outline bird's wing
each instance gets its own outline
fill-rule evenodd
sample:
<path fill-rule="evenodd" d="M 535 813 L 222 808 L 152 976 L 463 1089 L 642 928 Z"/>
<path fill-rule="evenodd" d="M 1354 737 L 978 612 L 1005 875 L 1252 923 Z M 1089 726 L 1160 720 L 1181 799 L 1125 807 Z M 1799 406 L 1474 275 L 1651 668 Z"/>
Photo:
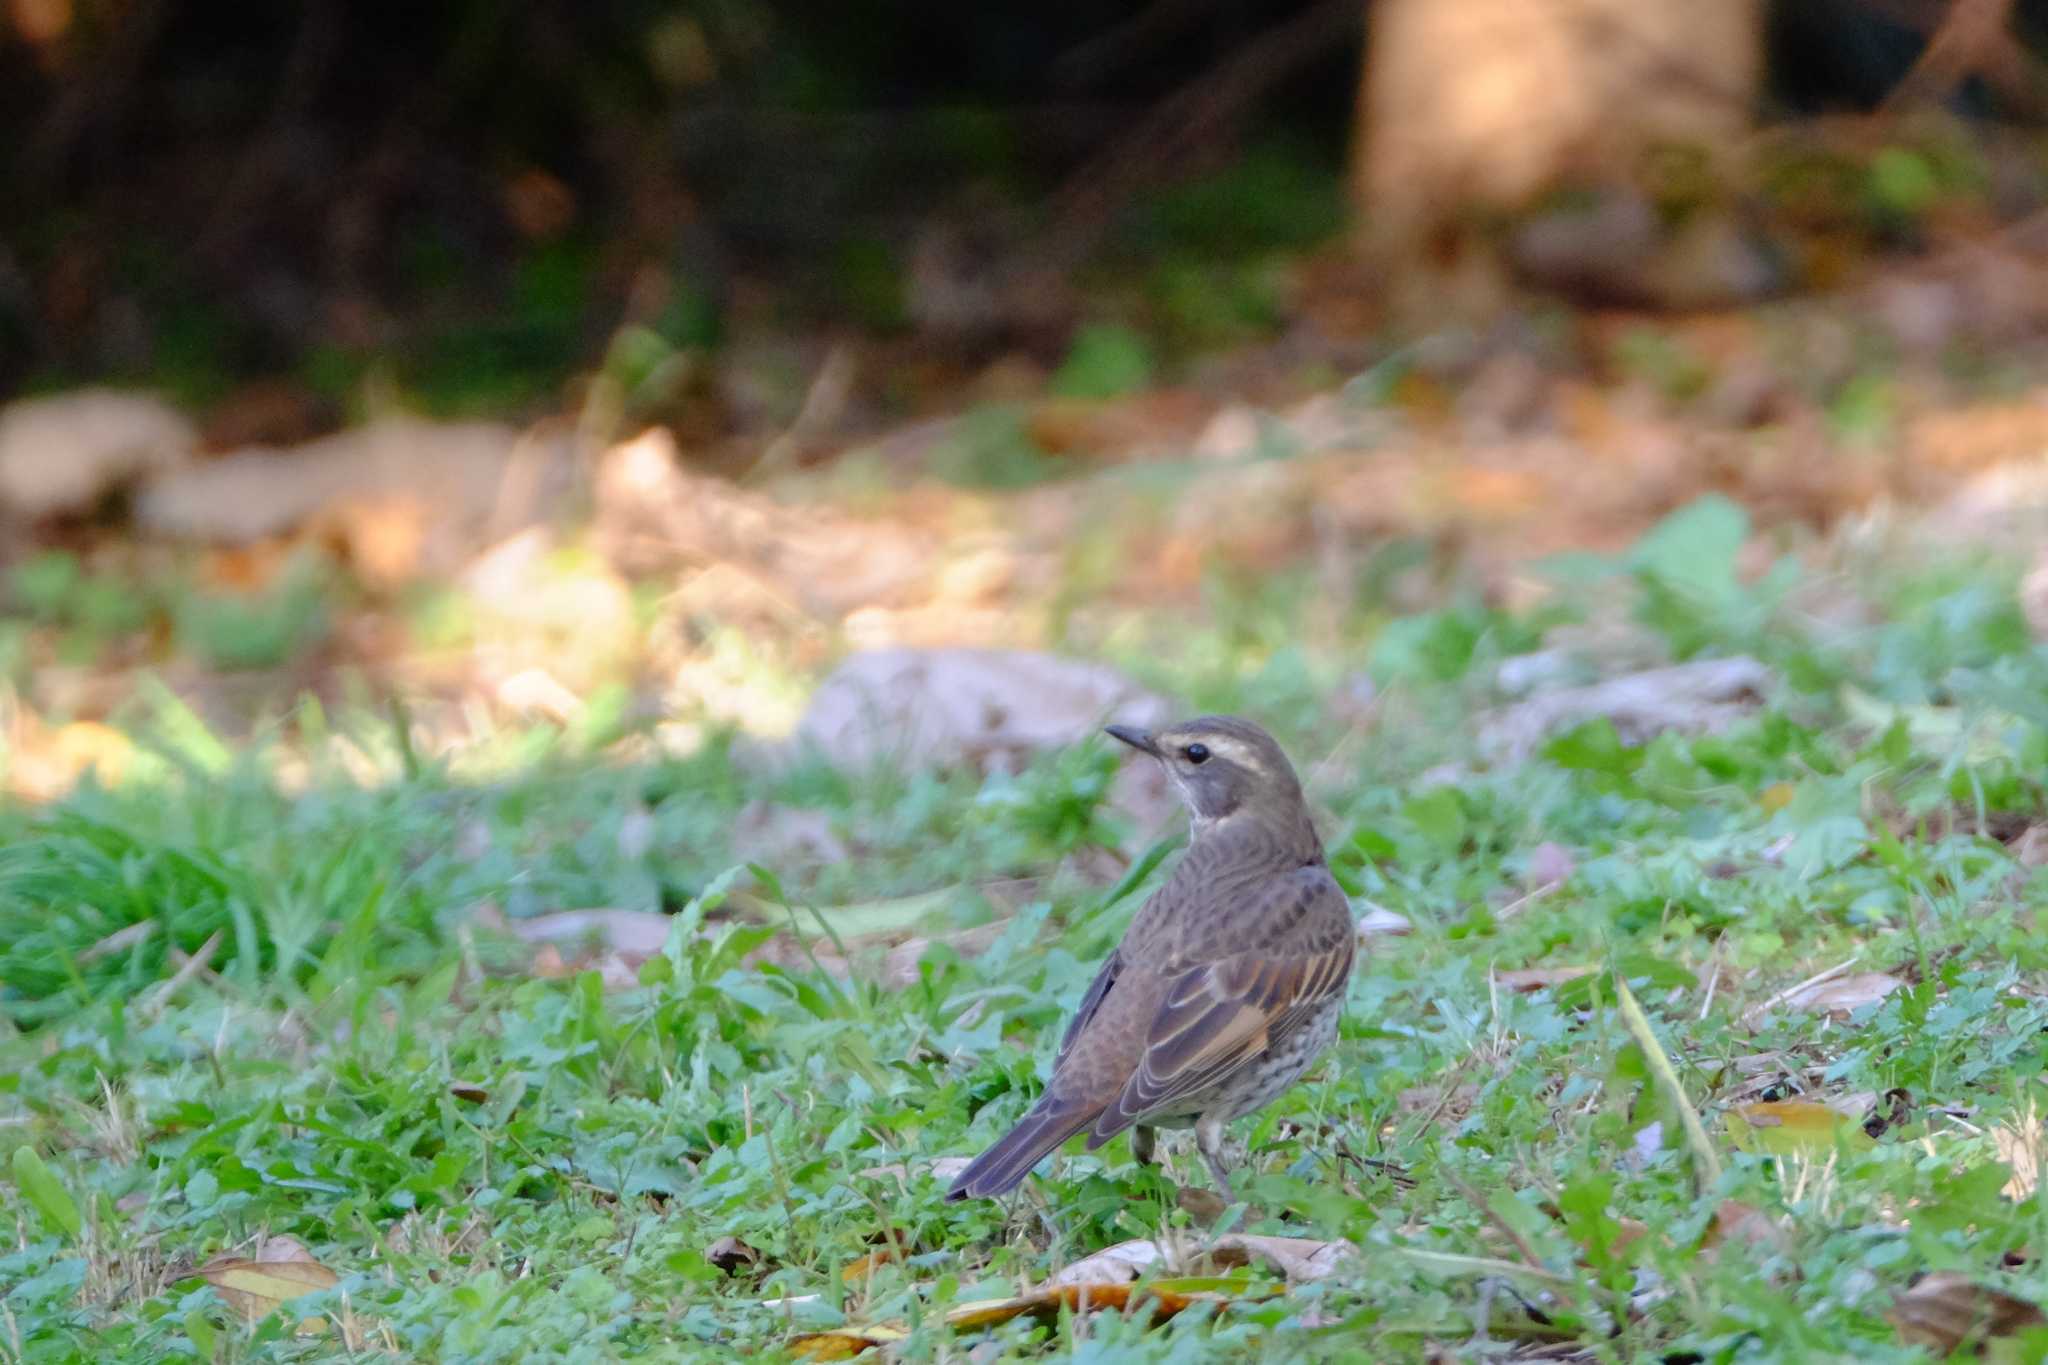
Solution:
<path fill-rule="evenodd" d="M 1066 1060 L 1075 1040 L 1092 1017 L 1120 973 L 1122 966 L 1120 950 L 1113 950 L 1100 969 L 1081 1001 L 1061 1041 L 1054 1063 L 1055 1071 Z"/>
<path fill-rule="evenodd" d="M 1139 1064 L 1116 1100 L 1106 1107 L 1091 1129 L 1089 1145 L 1096 1146 L 1148 1115 L 1173 1112 L 1174 1102 L 1202 1092 L 1300 1025 L 1347 986 L 1355 950 L 1355 931 L 1348 904 L 1327 871 L 1319 867 L 1274 880 L 1254 893 L 1268 902 L 1244 914 L 1248 924 L 1281 926 L 1272 939 L 1258 947 L 1183 969 L 1169 981 L 1150 1024 Z"/>

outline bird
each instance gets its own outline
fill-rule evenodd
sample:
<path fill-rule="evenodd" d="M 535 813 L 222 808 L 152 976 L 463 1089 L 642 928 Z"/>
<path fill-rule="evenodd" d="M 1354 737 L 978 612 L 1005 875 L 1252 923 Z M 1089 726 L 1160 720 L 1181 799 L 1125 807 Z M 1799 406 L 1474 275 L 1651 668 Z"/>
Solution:
<path fill-rule="evenodd" d="M 1090 1151 L 1130 1128 L 1135 1159 L 1152 1163 L 1157 1129 L 1195 1128 L 1196 1145 L 1223 1200 L 1234 1202 L 1221 1142 L 1226 1124 L 1271 1102 L 1294 1084 L 1336 1037 L 1358 941 L 1349 901 L 1332 875 L 1295 771 L 1278 743 L 1260 725 L 1235 716 L 1202 716 L 1151 732 L 1125 725 L 1107 725 L 1107 734 L 1162 764 L 1190 813 L 1190 844 L 1164 883 L 1140 909 L 1086 991 L 1064 1033 L 1044 1092 L 1011 1130 L 970 1162 L 949 1186 L 946 1201 L 998 1197 L 1016 1188 L 1042 1158 L 1085 1130 Z"/>

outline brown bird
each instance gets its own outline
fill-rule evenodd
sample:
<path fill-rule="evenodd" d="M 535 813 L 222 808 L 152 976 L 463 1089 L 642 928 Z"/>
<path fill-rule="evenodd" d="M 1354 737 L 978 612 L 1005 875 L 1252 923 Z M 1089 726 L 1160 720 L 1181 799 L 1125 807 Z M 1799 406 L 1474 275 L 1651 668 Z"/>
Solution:
<path fill-rule="evenodd" d="M 1259 726 L 1235 717 L 1200 717 L 1153 734 L 1112 724 L 1107 733 L 1162 762 L 1191 811 L 1192 844 L 1167 881 L 1142 907 L 1086 992 L 1060 1046 L 1045 1092 L 1014 1128 L 967 1166 L 948 1191 L 947 1200 L 997 1196 L 1017 1187 L 1041 1158 L 1084 1129 L 1091 1151 L 1134 1124 L 1133 1151 L 1140 1162 L 1152 1161 L 1155 1129 L 1192 1127 L 1219 1194 L 1232 1199 L 1220 1143 L 1226 1123 L 1267 1104 L 1290 1087 L 1335 1037 L 1354 957 L 1355 926 L 1347 899 L 1329 871 L 1296 774 L 1277 742 Z"/>

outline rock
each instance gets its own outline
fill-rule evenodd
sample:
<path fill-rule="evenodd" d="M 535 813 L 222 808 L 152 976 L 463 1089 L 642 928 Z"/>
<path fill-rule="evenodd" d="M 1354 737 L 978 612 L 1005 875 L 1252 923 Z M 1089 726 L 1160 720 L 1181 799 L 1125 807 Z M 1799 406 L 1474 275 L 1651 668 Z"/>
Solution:
<path fill-rule="evenodd" d="M 756 798 L 739 811 L 732 824 L 731 837 L 734 854 L 745 861 L 776 867 L 813 867 L 846 862 L 852 855 L 844 841 L 834 832 L 830 816 L 823 811 L 791 807 Z"/>
<path fill-rule="evenodd" d="M 1755 711 L 1775 679 L 1771 671 L 1755 659 L 1740 657 L 1704 660 L 1614 677 L 1588 686 L 1549 691 L 1481 716 L 1478 735 L 1479 750 L 1495 763 L 1522 762 L 1553 734 L 1603 716 L 1611 722 L 1624 743 L 1637 746 L 1666 731 L 1710 734 Z"/>
<path fill-rule="evenodd" d="M 336 508 L 364 507 L 366 524 L 388 519 L 397 504 L 419 508 L 433 527 L 432 546 L 419 549 L 420 567 L 440 567 L 439 547 L 481 536 L 496 510 L 519 437 L 512 428 L 496 423 L 441 423 L 411 418 L 388 418 L 284 450 L 249 447 L 150 481 L 137 500 L 137 520 L 144 530 L 161 536 L 224 543 L 246 543 L 293 530 Z M 529 512 L 546 503 L 538 488 L 525 498 Z M 343 516 L 340 528 L 347 540 L 351 520 Z"/>
<path fill-rule="evenodd" d="M 0 509 L 33 519 L 86 511 L 105 494 L 137 478 L 170 470 L 189 460 L 199 440 L 195 426 L 172 406 L 147 394 L 93 388 L 59 396 L 17 402 L 0 411 Z"/>
<path fill-rule="evenodd" d="M 1111 721 L 1153 727 L 1170 723 L 1169 704 L 1108 666 L 1025 651 L 961 649 L 886 649 L 857 654 L 844 661 L 816 691 L 785 750 L 787 757 L 808 749 L 842 769 L 890 762 L 914 769 L 962 766 L 1015 769 L 1037 753 L 1079 742 Z"/>

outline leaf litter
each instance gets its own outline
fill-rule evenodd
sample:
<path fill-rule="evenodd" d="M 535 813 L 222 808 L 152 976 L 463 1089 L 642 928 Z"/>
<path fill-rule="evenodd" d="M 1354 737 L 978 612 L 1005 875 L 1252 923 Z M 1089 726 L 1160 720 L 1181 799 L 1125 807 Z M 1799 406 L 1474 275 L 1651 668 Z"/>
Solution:
<path fill-rule="evenodd" d="M 1107 1247 L 1058 1270 L 1036 1289 L 1023 1294 L 954 1305 L 941 1316 L 957 1332 L 992 1326 L 1019 1316 L 1104 1311 L 1143 1313 L 1160 1322 L 1197 1305 L 1221 1306 L 1270 1297 L 1281 1290 L 1271 1282 L 1225 1272 L 1264 1268 L 1291 1284 L 1313 1283 L 1340 1273 L 1359 1253 L 1351 1242 L 1232 1233 L 1198 1244 L 1169 1240 L 1135 1239 Z M 844 1359 L 903 1339 L 910 1331 L 905 1323 L 888 1322 L 799 1334 L 786 1344 L 793 1355 L 810 1360 Z M 848 1277 L 858 1278 L 872 1272 L 873 1255 L 848 1267 Z"/>

